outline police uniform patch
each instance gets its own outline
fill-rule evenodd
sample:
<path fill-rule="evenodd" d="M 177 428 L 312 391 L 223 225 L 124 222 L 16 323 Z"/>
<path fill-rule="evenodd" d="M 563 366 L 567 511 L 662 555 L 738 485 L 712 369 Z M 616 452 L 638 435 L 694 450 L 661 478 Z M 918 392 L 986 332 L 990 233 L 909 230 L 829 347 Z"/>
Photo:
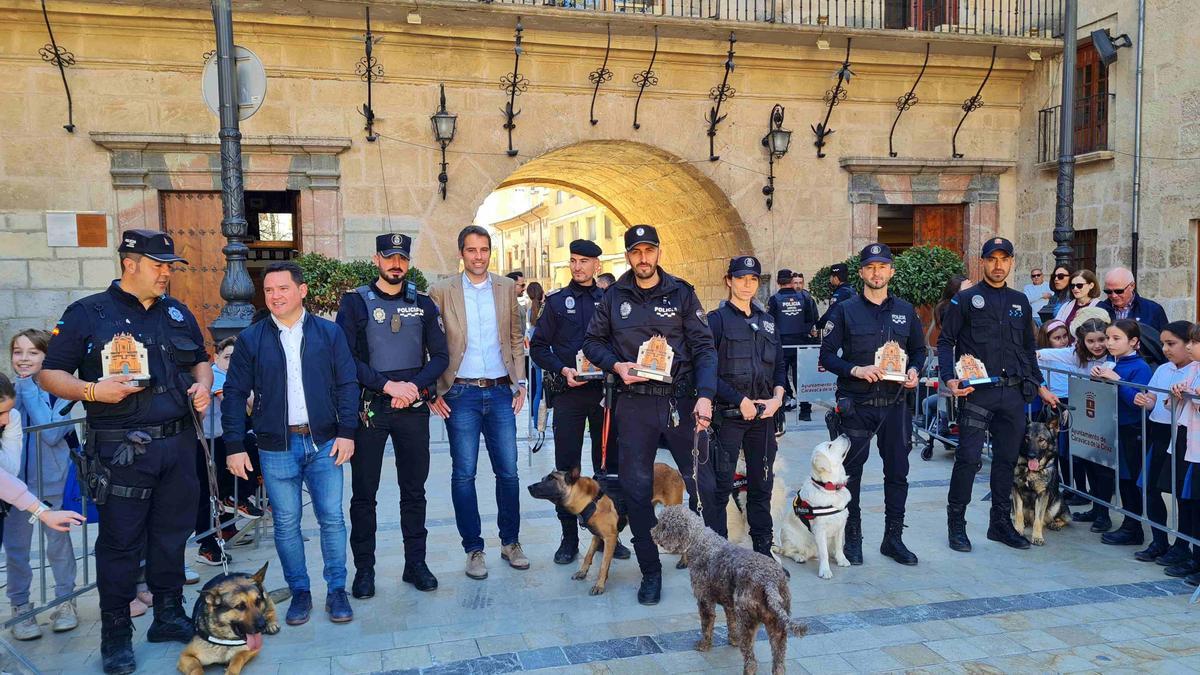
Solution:
<path fill-rule="evenodd" d="M 644 228 L 638 227 L 635 232 L 636 236 L 640 236 L 644 235 Z"/>
<path fill-rule="evenodd" d="M 701 309 L 697 309 L 696 314 L 699 320 L 706 326 L 708 326 L 707 314 Z"/>
<path fill-rule="evenodd" d="M 395 246 L 401 245 L 402 239 L 399 234 L 393 234 L 391 238 L 391 243 Z"/>
<path fill-rule="evenodd" d="M 753 259 L 748 257 L 744 259 L 744 266 L 747 268 L 752 268 L 753 266 Z"/>
<path fill-rule="evenodd" d="M 443 320 L 441 315 L 439 314 L 437 318 L 438 325 L 440 329 L 444 334 L 445 332 L 445 328 Z"/>
<path fill-rule="evenodd" d="M 575 309 L 575 300 L 573 296 L 567 296 L 564 301 L 564 306 L 569 310 Z"/>
<path fill-rule="evenodd" d="M 386 315 L 385 311 L 381 307 L 376 307 L 373 311 L 372 317 L 376 322 L 381 324 L 385 321 Z"/>
<path fill-rule="evenodd" d="M 1019 318 L 1023 317 L 1024 312 L 1022 307 L 1018 304 L 1013 304 L 1009 312 L 1010 317 L 1015 318 Z"/>
<path fill-rule="evenodd" d="M 630 302 L 622 302 L 619 309 L 620 315 L 622 319 L 628 318 L 630 316 L 632 309 Z"/>
<path fill-rule="evenodd" d="M 972 297 L 972 306 L 977 309 L 982 309 L 985 305 L 985 301 L 982 295 L 976 295 Z"/>
<path fill-rule="evenodd" d="M 774 322 L 768 321 L 763 321 L 763 327 L 766 332 L 771 334 L 775 334 L 775 326 Z"/>
<path fill-rule="evenodd" d="M 894 324 L 901 325 L 905 325 L 907 321 L 907 316 L 902 314 L 892 314 L 892 320 Z"/>
<path fill-rule="evenodd" d="M 181 311 L 176 307 L 169 307 L 168 310 L 168 314 L 171 318 L 177 322 L 184 322 L 184 317 Z"/>
<path fill-rule="evenodd" d="M 881 249 L 878 245 L 875 245 L 870 248 L 870 253 L 872 254 L 876 254 L 880 253 Z"/>

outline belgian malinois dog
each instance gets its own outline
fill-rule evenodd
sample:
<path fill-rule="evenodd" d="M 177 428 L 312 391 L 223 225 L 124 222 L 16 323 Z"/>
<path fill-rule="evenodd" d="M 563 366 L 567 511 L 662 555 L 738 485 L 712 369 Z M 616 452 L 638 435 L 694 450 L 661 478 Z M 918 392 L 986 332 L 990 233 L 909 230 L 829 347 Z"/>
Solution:
<path fill-rule="evenodd" d="M 179 656 L 176 669 L 188 675 L 203 675 L 205 665 L 227 664 L 226 675 L 239 675 L 248 662 L 258 654 L 262 647 L 264 634 L 273 635 L 279 632 L 275 604 L 263 585 L 268 563 L 254 574 L 236 573 L 218 575 L 205 584 L 194 606 L 193 619 L 196 634 Z"/>
<path fill-rule="evenodd" d="M 552 471 L 539 482 L 527 487 L 531 496 L 549 501 L 576 515 L 593 535 L 592 541 L 579 569 L 571 578 L 578 580 L 585 580 L 595 555 L 602 543 L 604 548 L 599 576 L 589 595 L 599 595 L 604 593 L 610 567 L 617 542 L 618 533 L 626 527 L 627 519 L 624 514 L 620 514 L 612 498 L 602 492 L 598 481 L 580 475 L 579 468 L 568 471 Z M 652 504 L 668 506 L 682 504 L 685 486 L 679 471 L 663 463 L 654 463 Z M 590 516 L 584 513 L 590 510 Z"/>

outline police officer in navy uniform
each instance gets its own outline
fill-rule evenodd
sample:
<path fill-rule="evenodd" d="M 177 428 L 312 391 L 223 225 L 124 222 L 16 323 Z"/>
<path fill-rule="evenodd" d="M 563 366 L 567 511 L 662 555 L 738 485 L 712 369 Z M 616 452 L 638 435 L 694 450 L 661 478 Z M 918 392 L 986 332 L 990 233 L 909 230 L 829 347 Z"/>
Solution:
<path fill-rule="evenodd" d="M 660 252 L 658 233 L 651 225 L 633 225 L 623 235 L 629 270 L 606 290 L 589 326 L 583 349 L 588 360 L 621 378 L 614 415 L 620 454 L 620 484 L 624 492 L 634 547 L 643 577 L 637 598 L 641 604 L 656 605 L 661 596 L 661 565 L 656 544 L 649 537 L 656 520 L 651 503 L 654 459 L 660 444 L 670 450 L 690 492 L 692 508 L 700 508 L 707 526 L 717 529 L 726 516 L 714 503 L 714 478 L 710 461 L 693 467 L 694 431 L 707 429 L 711 421 L 713 397 L 716 391 L 716 354 L 705 313 L 691 284 L 664 271 L 658 264 Z M 674 352 L 669 385 L 633 374 L 641 345 L 654 336 L 663 336 Z"/>
<path fill-rule="evenodd" d="M 848 267 L 843 263 L 838 263 L 831 266 L 830 271 L 830 284 L 833 288 L 829 304 L 824 314 L 817 320 L 816 327 L 817 331 L 824 331 L 833 309 L 837 303 L 847 300 L 855 296 L 855 292 L 852 285 L 848 283 Z"/>
<path fill-rule="evenodd" d="M 581 352 L 587 328 L 604 293 L 593 279 L 599 267 L 602 249 L 592 241 L 580 239 L 571 242 L 569 264 L 572 280 L 566 287 L 552 291 L 546 297 L 546 305 L 537 321 L 530 342 L 530 356 L 536 365 L 548 373 L 544 386 L 558 388 L 553 397 L 553 429 L 556 470 L 567 471 L 581 467 L 585 423 L 590 431 L 592 469 L 597 474 L 603 472 L 614 477 L 619 476 L 614 427 L 610 424 L 610 441 L 606 458 L 602 458 L 604 419 L 604 379 L 577 380 L 577 355 Z M 555 507 L 563 530 L 560 546 L 554 555 L 554 563 L 568 564 L 576 559 L 579 542 L 579 525 L 576 517 L 561 507 Z M 619 541 L 613 557 L 628 559 L 632 553 Z"/>
<path fill-rule="evenodd" d="M 828 320 L 830 328 L 823 339 L 819 360 L 820 365 L 837 376 L 837 397 L 844 433 L 850 437 L 851 444 L 844 461 L 850 494 L 843 552 L 852 565 L 863 564 L 860 493 L 863 468 L 870 455 L 871 438 L 875 435 L 883 465 L 885 509 L 885 531 L 879 552 L 904 565 L 916 565 L 919 559 L 904 544 L 902 536 L 908 487 L 909 455 L 911 448 L 911 420 L 905 393 L 917 386 L 918 370 L 927 356 L 922 324 L 911 303 L 888 292 L 888 285 L 894 273 L 891 249 L 883 243 L 871 243 L 861 251 L 859 275 L 864 285 L 863 292 L 838 302 L 830 308 Z M 884 371 L 876 365 L 876 354 L 886 343 L 894 341 L 905 352 L 907 365 L 901 381 L 883 380 Z"/>
<path fill-rule="evenodd" d="M 95 551 L 101 622 L 101 655 L 105 673 L 132 673 L 136 667 L 131 641 L 130 603 L 135 597 L 140 565 L 145 559 L 145 580 L 153 594 L 154 620 L 147 633 L 148 642 L 189 642 L 194 634 L 192 623 L 182 607 L 184 547 L 194 527 L 200 486 L 196 470 L 197 435 L 194 415 L 208 409 L 212 374 L 201 330 L 187 306 L 166 294 L 174 263 L 188 263 L 175 253 L 173 241 L 166 233 L 146 230 L 126 230 L 118 248 L 122 276 L 105 291 L 74 302 L 65 311 L 54 332 L 39 380 L 44 389 L 62 399 L 83 401 L 87 416 L 88 480 L 99 508 L 100 526 Z M 131 351 L 135 353 L 114 377 L 106 373 L 105 363 Z M 145 350 L 149 379 L 142 379 L 136 352 Z"/>
<path fill-rule="evenodd" d="M 730 299 L 707 316 L 718 356 L 716 455 L 714 461 L 716 476 L 715 503 L 718 511 L 724 513 L 732 491 L 739 449 L 745 453 L 747 488 L 746 517 L 754 550 L 771 558 L 773 528 L 770 505 L 774 477 L 773 468 L 777 447 L 774 416 L 783 404 L 787 375 L 778 325 L 772 316 L 753 301 L 760 285 L 761 265 L 753 256 L 741 256 L 730 260 L 725 282 L 730 289 Z M 723 518 L 716 531 L 727 538 L 726 522 Z"/>
<path fill-rule="evenodd" d="M 778 271 L 776 279 L 780 289 L 768 299 L 767 311 L 773 316 L 773 321 L 778 330 L 778 335 L 784 347 L 812 344 L 816 342 L 813 332 L 818 316 L 815 303 L 809 293 L 796 290 L 795 279 L 798 275 L 786 268 Z M 796 376 L 797 353 L 796 349 L 784 349 L 787 371 L 786 396 L 795 396 L 790 387 Z M 811 403 L 807 401 L 799 401 L 799 420 L 808 422 L 811 418 Z"/>
<path fill-rule="evenodd" d="M 1044 386 L 1042 373 L 1037 365 L 1031 307 L 1025 294 L 1005 285 L 1013 266 L 1013 244 L 1005 238 L 990 238 L 982 247 L 983 282 L 955 295 L 943 319 L 938 348 L 939 372 L 951 394 L 960 398 L 960 434 L 948 497 L 948 538 L 950 549 L 968 553 L 972 547 L 966 532 L 965 511 L 970 500 L 974 476 L 982 467 L 981 454 L 986 435 L 990 435 L 992 454 L 990 482 L 992 504 L 987 538 L 1020 549 L 1029 549 L 1030 543 L 1013 525 L 1011 515 L 1011 494 L 1015 464 L 1026 428 L 1025 405 L 1038 395 L 1051 407 L 1057 407 L 1058 399 Z M 962 385 L 954 372 L 958 358 L 969 353 L 979 359 L 995 382 L 977 386 Z"/>
<path fill-rule="evenodd" d="M 377 279 L 346 293 L 341 299 L 336 323 L 343 329 L 356 363 L 358 380 L 362 388 L 360 417 L 351 464 L 350 543 L 356 569 L 351 591 L 355 598 L 369 598 L 375 595 L 375 562 L 377 515 L 377 495 L 386 441 L 392 439 L 400 494 L 400 520 L 405 552 L 402 580 L 422 591 L 433 591 L 439 584 L 425 562 L 427 532 L 425 484 L 430 468 L 428 401 L 436 391 L 436 381 L 449 364 L 447 341 L 436 304 L 406 277 L 410 265 L 411 237 L 391 232 L 377 236 L 373 261 L 380 273 Z"/>

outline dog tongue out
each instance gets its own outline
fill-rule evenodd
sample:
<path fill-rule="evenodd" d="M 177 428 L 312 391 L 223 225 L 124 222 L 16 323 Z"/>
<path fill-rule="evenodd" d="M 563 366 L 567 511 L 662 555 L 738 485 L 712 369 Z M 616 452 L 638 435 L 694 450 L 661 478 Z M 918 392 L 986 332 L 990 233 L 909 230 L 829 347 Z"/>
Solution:
<path fill-rule="evenodd" d="M 1028 469 L 1031 471 L 1037 471 L 1040 465 L 1039 461 L 1036 459 L 1028 459 Z"/>
<path fill-rule="evenodd" d="M 252 651 L 257 651 L 261 649 L 263 642 L 263 637 L 261 633 L 250 633 L 245 636 L 247 648 Z"/>

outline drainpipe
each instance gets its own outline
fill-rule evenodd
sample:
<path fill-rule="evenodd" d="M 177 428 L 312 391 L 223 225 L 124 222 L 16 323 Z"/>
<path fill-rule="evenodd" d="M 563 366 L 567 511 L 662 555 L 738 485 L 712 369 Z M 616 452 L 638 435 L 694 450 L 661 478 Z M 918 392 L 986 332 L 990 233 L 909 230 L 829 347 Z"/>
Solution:
<path fill-rule="evenodd" d="M 1145 0 L 1139 0 L 1138 7 L 1137 49 L 1135 91 L 1134 126 L 1133 188 L 1132 199 L 1131 272 L 1136 280 L 1138 271 L 1139 229 L 1140 219 L 1141 161 L 1143 83 L 1146 4 Z"/>

